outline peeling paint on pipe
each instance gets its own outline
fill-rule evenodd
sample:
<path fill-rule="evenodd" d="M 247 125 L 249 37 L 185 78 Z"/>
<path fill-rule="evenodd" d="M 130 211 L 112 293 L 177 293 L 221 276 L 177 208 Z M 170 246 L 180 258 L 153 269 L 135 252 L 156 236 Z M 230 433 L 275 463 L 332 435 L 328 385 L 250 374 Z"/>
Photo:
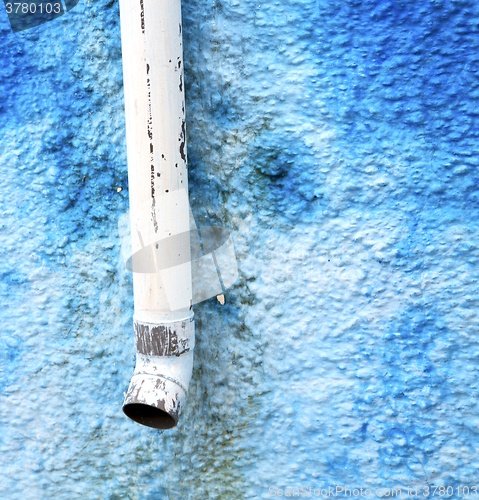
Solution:
<path fill-rule="evenodd" d="M 176 425 L 185 401 L 193 365 L 194 331 L 194 321 L 192 316 L 181 321 L 158 324 L 144 323 L 134 319 L 135 333 L 135 345 L 137 353 L 137 359 L 136 366 L 125 401 L 123 409 L 126 415 L 137 422 L 151 427 L 166 429 Z"/>
<path fill-rule="evenodd" d="M 179 0 L 120 0 L 121 27 L 129 185 L 131 238 L 132 255 L 143 255 L 141 250 L 169 238 L 172 244 L 166 245 L 168 256 L 158 253 L 165 261 L 177 263 L 172 267 L 155 261 L 156 272 L 133 272 L 134 304 L 134 328 L 137 362 L 123 406 L 124 413 L 138 423 L 156 428 L 170 428 L 176 425 L 185 402 L 193 365 L 194 327 L 192 302 L 190 239 L 178 235 L 190 234 L 188 197 L 184 90 L 182 61 L 181 6 Z"/>

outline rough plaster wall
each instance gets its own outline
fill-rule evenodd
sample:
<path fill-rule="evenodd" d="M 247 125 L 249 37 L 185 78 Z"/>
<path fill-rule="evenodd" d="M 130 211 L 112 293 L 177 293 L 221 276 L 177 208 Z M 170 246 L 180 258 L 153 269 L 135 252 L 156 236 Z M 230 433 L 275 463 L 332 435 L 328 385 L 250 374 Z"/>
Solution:
<path fill-rule="evenodd" d="M 142 427 L 124 418 L 120 408 L 134 365 L 131 279 L 121 262 L 116 222 L 128 205 L 118 2 L 82 1 L 72 12 L 49 24 L 13 36 L 4 10 L 0 8 L 0 205 L 1 223 L 0 499 L 227 499 L 272 498 L 268 488 L 347 486 L 364 488 L 475 484 L 479 466 L 477 267 L 479 242 L 477 152 L 479 83 L 479 6 L 474 1 L 353 1 L 183 1 L 190 197 L 198 222 L 216 222 L 233 230 L 241 279 L 227 294 L 224 307 L 213 299 L 196 307 L 197 342 L 194 374 L 186 410 L 177 429 L 161 432 Z"/>

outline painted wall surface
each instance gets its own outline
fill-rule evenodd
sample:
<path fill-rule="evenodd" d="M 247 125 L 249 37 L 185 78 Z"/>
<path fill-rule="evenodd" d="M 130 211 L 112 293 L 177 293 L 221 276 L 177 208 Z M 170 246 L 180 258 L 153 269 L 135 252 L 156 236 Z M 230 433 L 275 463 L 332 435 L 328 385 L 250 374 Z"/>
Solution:
<path fill-rule="evenodd" d="M 303 496 L 315 497 L 315 488 L 343 487 L 371 489 L 371 499 L 385 494 L 377 488 L 418 488 L 418 498 L 432 486 L 454 487 L 453 498 L 464 498 L 462 486 L 479 487 L 479 271 L 479 4 L 473 0 L 222 0 L 183 0 L 184 45 L 190 197 L 197 224 L 214 223 L 232 229 L 241 279 L 228 291 L 224 307 L 214 298 L 195 307 L 197 335 L 194 370 L 187 406 L 176 429 L 160 432 L 134 424 L 120 409 L 134 367 L 132 280 L 121 259 L 117 223 L 128 207 L 128 193 L 118 0 L 82 0 L 73 11 L 45 25 L 16 34 L 11 33 L 4 8 L 0 8 L 0 316 L 0 498 L 7 500 L 79 499 L 138 500 L 189 499 L 260 499 L 277 497 L 280 489 L 303 487 Z"/>

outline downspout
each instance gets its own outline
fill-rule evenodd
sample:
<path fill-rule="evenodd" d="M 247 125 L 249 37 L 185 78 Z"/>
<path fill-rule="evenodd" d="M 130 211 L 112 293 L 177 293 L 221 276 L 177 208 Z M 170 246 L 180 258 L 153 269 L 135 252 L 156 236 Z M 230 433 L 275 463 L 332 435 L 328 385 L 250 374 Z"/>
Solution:
<path fill-rule="evenodd" d="M 189 232 L 188 182 L 187 177 L 181 10 L 180 0 L 120 0 L 121 29 L 124 85 L 132 254 L 142 256 L 143 262 L 136 261 L 137 267 L 153 265 L 152 272 L 136 272 L 133 264 L 134 313 L 133 319 L 136 354 L 136 365 L 123 406 L 124 413 L 134 421 L 153 428 L 168 429 L 176 425 L 185 402 L 193 365 L 194 325 L 192 306 L 191 266 Z M 170 260 L 181 263 L 167 269 L 157 260 L 162 256 L 160 246 Z M 169 238 L 174 244 L 162 245 Z"/>

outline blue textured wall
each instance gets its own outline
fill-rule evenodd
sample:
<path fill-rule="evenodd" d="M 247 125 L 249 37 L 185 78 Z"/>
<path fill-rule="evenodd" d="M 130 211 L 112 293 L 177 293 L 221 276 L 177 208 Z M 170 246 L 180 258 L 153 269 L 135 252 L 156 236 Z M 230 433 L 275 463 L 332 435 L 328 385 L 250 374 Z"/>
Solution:
<path fill-rule="evenodd" d="M 233 230 L 241 279 L 227 294 L 224 307 L 215 298 L 195 307 L 197 331 L 195 367 L 187 407 L 177 429 L 161 432 L 142 427 L 125 418 L 120 409 L 134 365 L 131 278 L 121 262 L 117 220 L 128 208 L 128 195 L 118 1 L 82 0 L 72 12 L 44 26 L 12 35 L 4 8 L 0 8 L 0 317 L 0 498 L 7 500 L 72 499 L 270 499 L 276 488 L 346 486 L 376 488 L 408 487 L 476 485 L 479 468 L 478 334 L 479 184 L 479 3 L 469 0 L 183 1 L 190 197 L 197 222 L 213 221 Z"/>

